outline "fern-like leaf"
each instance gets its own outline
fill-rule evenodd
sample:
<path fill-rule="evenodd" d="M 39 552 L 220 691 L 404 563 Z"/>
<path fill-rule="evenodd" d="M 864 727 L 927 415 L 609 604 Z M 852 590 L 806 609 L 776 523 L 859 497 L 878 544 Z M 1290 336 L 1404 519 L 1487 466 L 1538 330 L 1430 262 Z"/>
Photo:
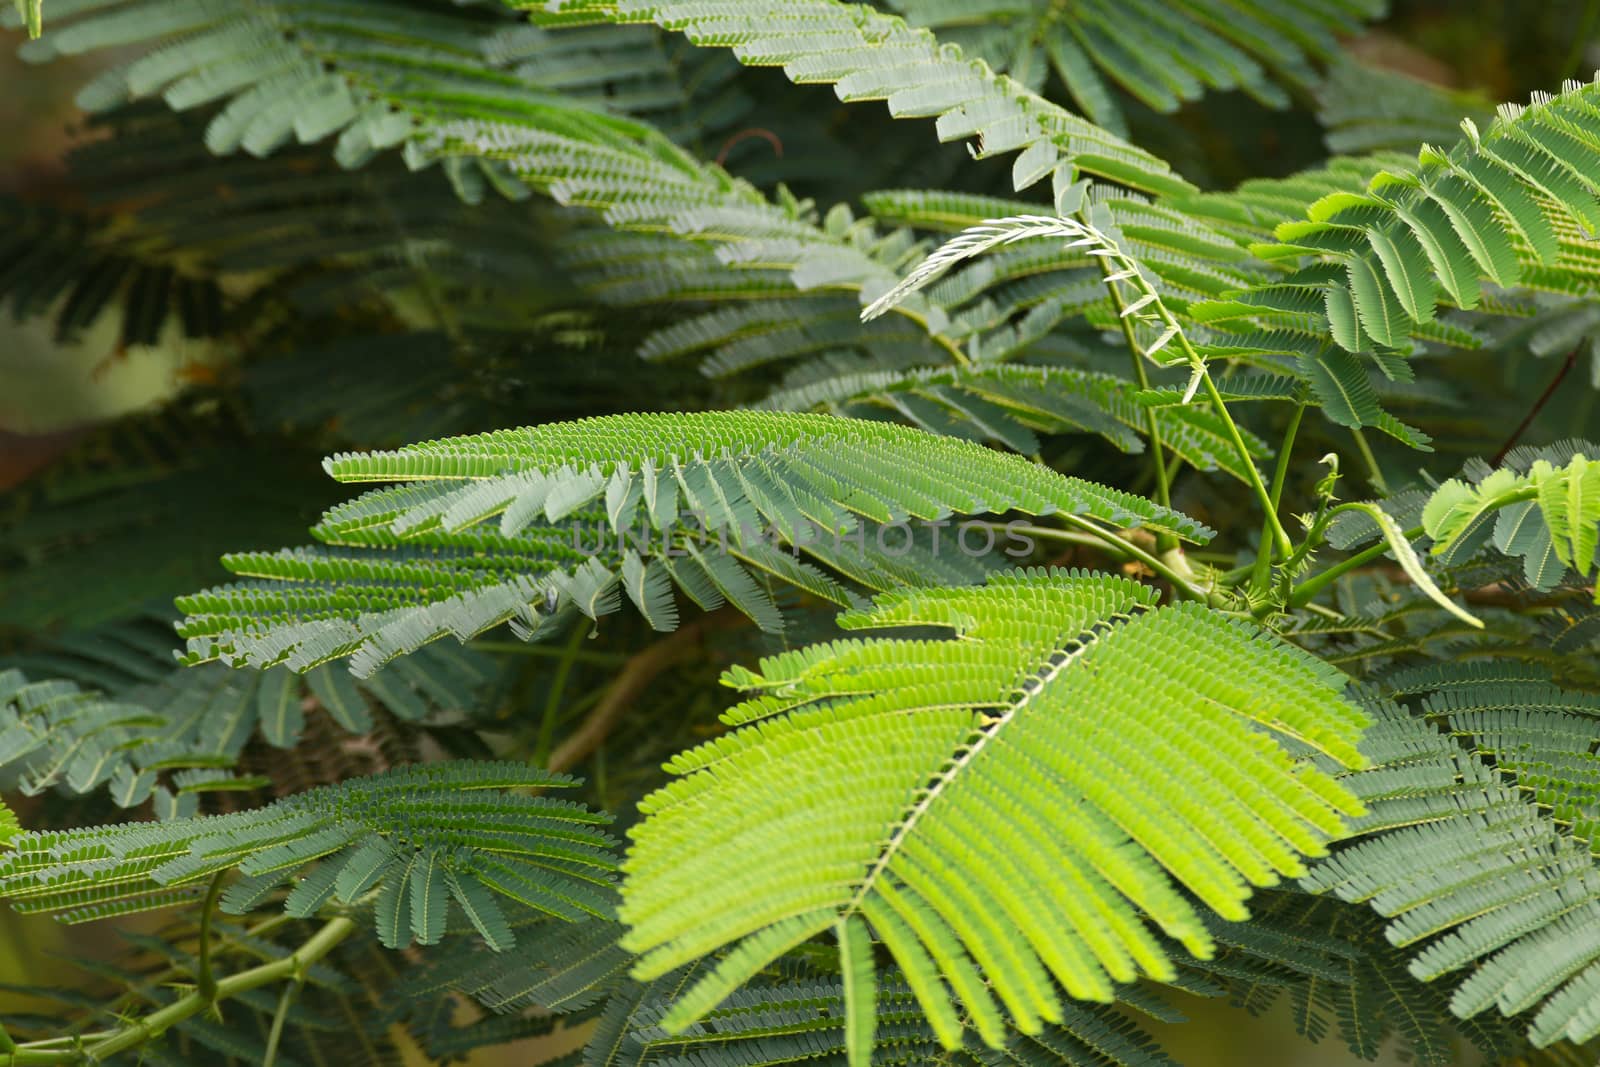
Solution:
<path fill-rule="evenodd" d="M 1254 630 L 1190 606 L 1151 610 L 1151 591 L 1120 579 L 1033 571 L 996 577 L 982 588 L 913 590 L 881 596 L 872 609 L 840 618 L 846 628 L 942 627 L 954 630 L 959 640 L 849 640 L 797 650 L 727 674 L 728 683 L 756 694 L 724 716 L 744 729 L 676 757 L 668 768 L 683 776 L 642 803 L 647 819 L 633 830 L 621 916 L 632 927 L 625 944 L 643 954 L 636 973 L 651 978 L 727 944 L 736 946 L 665 1017 L 669 1029 L 689 1025 L 787 948 L 855 915 L 865 920 L 905 973 L 945 1047 L 958 1046 L 964 1017 L 992 1047 L 1002 1044 L 1007 1016 L 1026 1034 L 1062 1016 L 1055 981 L 1076 998 L 1106 1000 L 1139 974 L 1173 977 L 1171 956 L 1144 925 L 1146 918 L 1199 956 L 1215 944 L 1199 910 L 1175 890 L 1182 884 L 1223 917 L 1242 920 L 1250 887 L 1297 875 L 1360 806 L 1323 776 L 1298 767 L 1271 736 L 1275 731 L 1355 766 L 1363 715 L 1342 700 L 1336 674 Z M 1166 663 L 1159 677 L 1139 664 Z"/>
<path fill-rule="evenodd" d="M 600 828 L 610 819 L 569 802 L 505 792 L 510 789 L 571 786 L 573 779 L 520 765 L 479 761 L 411 766 L 290 796 L 264 808 L 220 816 L 23 834 L 0 860 L 0 895 L 22 912 L 55 912 L 64 922 L 84 921 L 192 900 L 194 889 L 218 873 L 238 869 L 250 890 L 223 902 L 241 909 L 315 860 L 312 871 L 297 881 L 285 904 L 292 914 L 307 916 L 331 900 L 349 904 L 372 895 L 379 938 L 390 947 L 436 942 L 442 934 L 450 883 L 476 886 L 567 921 L 612 913 L 612 841 Z M 487 931 L 505 931 L 504 921 L 482 915 L 497 908 L 491 894 L 472 896 L 467 916 Z"/>
<path fill-rule="evenodd" d="M 562 26 L 601 21 L 650 22 L 685 34 L 691 42 L 708 46 L 730 46 L 742 63 L 782 67 L 794 82 L 831 84 L 842 101 L 885 100 L 896 117 L 935 117 L 941 140 L 974 139 L 979 158 L 1020 152 L 1013 161 L 1013 184 L 1020 191 L 1065 165 L 1154 192 L 1188 188 L 1164 163 L 1120 138 L 1037 96 L 1015 81 L 998 76 L 983 62 L 966 59 L 954 46 L 941 44 L 932 34 L 864 5 L 828 0 L 789 0 L 779 19 L 762 10 L 703 5 L 692 0 L 645 4 L 614 0 L 554 0 L 534 9 L 534 18 Z"/>
<path fill-rule="evenodd" d="M 1542 455 L 1523 465 L 1510 465 L 1481 474 L 1473 483 L 1453 478 L 1439 486 L 1428 499 L 1422 513 L 1423 526 L 1434 542 L 1433 553 L 1466 558 L 1490 541 L 1499 552 L 1523 558 L 1525 579 L 1537 590 L 1555 587 L 1568 567 L 1586 581 L 1594 567 L 1600 535 L 1600 463 L 1579 452 L 1569 452 L 1555 461 Z"/>
<path fill-rule="evenodd" d="M 1460 749 L 1450 738 L 1384 700 L 1368 702 L 1378 719 L 1361 744 L 1374 766 L 1341 779 L 1371 810 L 1353 823 L 1353 840 L 1313 867 L 1303 886 L 1369 904 L 1388 919 L 1387 939 L 1411 953 L 1411 977 L 1452 984 L 1450 1011 L 1468 1020 L 1492 1008 L 1509 1017 L 1531 1012 L 1528 1035 L 1540 1047 L 1562 1038 L 1581 1043 L 1600 1032 L 1600 997 L 1594 983 L 1600 968 L 1600 943 L 1593 935 L 1600 898 L 1600 885 L 1590 847 L 1561 824 L 1594 832 L 1595 758 L 1587 751 L 1596 707 L 1592 695 L 1562 692 L 1547 684 L 1502 680 L 1506 671 L 1443 666 L 1398 680 L 1402 691 L 1433 685 L 1423 710 L 1439 717 L 1472 747 Z"/>
<path fill-rule="evenodd" d="M 1202 541 L 1210 531 L 1172 510 L 972 444 L 899 426 L 819 415 L 717 412 L 700 414 L 612 416 L 426 443 L 390 452 L 334 456 L 325 465 L 341 481 L 400 481 L 332 509 L 316 532 L 336 549 L 236 555 L 224 561 L 235 571 L 271 581 L 210 590 L 181 599 L 190 662 L 208 659 L 302 670 L 338 656 L 351 656 L 359 674 L 448 633 L 463 640 L 510 618 L 531 633 L 546 615 L 568 605 L 593 618 L 617 608 L 622 583 L 659 625 L 668 625 L 658 578 L 647 581 L 626 559 L 641 539 L 682 589 L 709 609 L 726 600 L 773 629 L 781 620 L 749 568 L 849 603 L 851 594 L 814 567 L 777 558 L 773 543 L 787 544 L 870 588 L 975 580 L 972 557 L 926 544 L 938 529 L 910 530 L 905 523 L 939 524 L 952 514 L 1072 512 L 1119 525 L 1146 525 Z"/>

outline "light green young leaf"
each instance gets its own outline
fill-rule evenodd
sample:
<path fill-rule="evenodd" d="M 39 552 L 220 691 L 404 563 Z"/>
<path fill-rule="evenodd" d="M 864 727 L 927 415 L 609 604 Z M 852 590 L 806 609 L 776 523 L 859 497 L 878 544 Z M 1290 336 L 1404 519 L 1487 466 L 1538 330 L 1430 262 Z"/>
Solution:
<path fill-rule="evenodd" d="M 1207 914 L 1243 921 L 1250 892 L 1302 869 L 1357 812 L 1323 776 L 1270 739 L 1279 734 L 1321 750 L 1337 765 L 1361 761 L 1352 743 L 1366 720 L 1343 699 L 1344 676 L 1259 630 L 1191 603 L 1157 608 L 1151 588 L 1106 575 L 1040 570 L 994 575 L 985 586 L 900 590 L 838 620 L 848 630 L 951 629 L 955 639 L 846 639 L 785 652 L 724 676 L 748 698 L 723 716 L 739 729 L 681 754 L 667 765 L 679 778 L 642 801 L 643 822 L 634 826 L 619 917 L 630 927 L 624 946 L 641 954 L 634 976 L 646 981 L 721 949 L 729 950 L 661 1022 L 672 1031 L 691 1025 L 790 946 L 831 929 L 842 934 L 846 969 L 863 968 L 851 923 L 862 922 L 901 969 L 942 1043 L 956 1048 L 966 1024 L 991 1046 L 1004 1039 L 1008 1020 L 1029 1034 L 1064 1010 L 1060 996 L 1106 1001 L 1140 975 L 1175 978 L 1174 956 L 1155 928 L 1203 958 L 1214 950 Z M 1154 674 L 1140 667 L 1151 662 L 1187 665 Z"/>
<path fill-rule="evenodd" d="M 1423 567 L 1415 551 L 1394 519 L 1376 505 L 1358 503 L 1347 506 L 1368 515 L 1379 528 L 1401 568 L 1416 587 L 1451 614 L 1472 626 L 1481 630 L 1483 623 L 1444 594 Z"/>
<path fill-rule="evenodd" d="M 1591 461 L 1583 456 L 1574 456 L 1565 468 L 1556 469 L 1544 460 L 1536 462 L 1530 472 L 1530 478 L 1537 483 L 1539 505 L 1551 534 L 1555 551 L 1561 561 L 1586 576 L 1594 562 L 1597 543 L 1600 538 L 1600 461 Z"/>
<path fill-rule="evenodd" d="M 1451 479 L 1441 485 L 1429 499 L 1423 510 L 1422 523 L 1428 535 L 1435 543 L 1433 550 L 1436 554 L 1443 551 L 1456 537 L 1469 528 L 1485 513 L 1496 510 L 1511 501 L 1502 498 L 1522 488 L 1523 480 L 1513 470 L 1499 469 L 1474 487 L 1458 479 Z"/>

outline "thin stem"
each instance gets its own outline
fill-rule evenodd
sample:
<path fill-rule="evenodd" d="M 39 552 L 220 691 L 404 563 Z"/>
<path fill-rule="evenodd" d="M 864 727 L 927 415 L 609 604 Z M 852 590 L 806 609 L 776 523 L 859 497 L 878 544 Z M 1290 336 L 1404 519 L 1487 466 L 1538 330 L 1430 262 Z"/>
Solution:
<path fill-rule="evenodd" d="M 1268 541 L 1272 534 L 1270 518 L 1278 513 L 1293 447 L 1306 407 L 1304 403 L 1296 405 L 1280 448 L 1269 493 L 1270 509 L 1268 516 L 1264 518 L 1257 555 L 1252 572 L 1252 590 L 1257 593 L 1265 593 L 1270 580 L 1271 568 L 1271 553 L 1267 551 Z"/>
<path fill-rule="evenodd" d="M 227 870 L 220 870 L 212 878 L 201 910 L 198 940 L 197 990 L 208 1002 L 216 999 L 217 985 L 212 965 L 212 945 L 211 928 L 217 901 L 220 895 Z"/>
<path fill-rule="evenodd" d="M 1324 588 L 1344 575 L 1382 556 L 1390 550 L 1386 540 L 1380 537 L 1375 544 L 1295 586 L 1288 600 L 1288 606 L 1297 608 L 1303 606 L 1318 595 Z M 1418 526 L 1404 531 L 1406 540 L 1415 540 L 1426 532 L 1423 527 Z"/>
<path fill-rule="evenodd" d="M 1491 461 L 1491 466 L 1498 467 L 1554 395 L 1565 378 L 1575 366 L 1582 345 L 1571 348 L 1561 367 L 1521 422 L 1501 446 Z M 1595 6 L 1591 4 L 1591 16 Z"/>
<path fill-rule="evenodd" d="M 1126 303 L 1114 282 L 1106 281 L 1105 287 L 1109 295 L 1128 348 L 1136 380 L 1141 390 L 1149 390 L 1150 384 L 1142 350 L 1135 336 L 1133 319 L 1125 314 Z M 1150 440 L 1153 470 L 1156 481 L 1156 500 L 1164 507 L 1171 508 L 1170 477 L 1165 463 L 1163 440 L 1155 407 L 1147 407 L 1145 411 L 1146 433 Z M 1177 537 L 1169 533 L 1158 535 L 1158 548 L 1167 551 L 1177 546 Z M 1113 273 L 1110 257 L 1097 257 L 1103 276 L 1108 277 Z"/>
<path fill-rule="evenodd" d="M 284 1027 L 292 1002 L 298 996 L 303 984 L 298 981 L 290 981 L 282 990 L 265 1047 L 262 1063 L 262 1067 L 275 1067 L 277 1055 Z"/>
<path fill-rule="evenodd" d="M 1123 544 L 1111 545 L 1103 537 L 1072 531 L 1018 524 L 1014 525 L 1005 523 L 972 521 L 970 525 L 985 527 L 999 533 L 1013 531 L 1023 534 L 1030 534 L 1049 540 L 1085 547 L 1090 547 L 1109 555 L 1119 561 L 1134 558 L 1123 550 Z"/>
<path fill-rule="evenodd" d="M 583 627 L 575 624 L 572 635 L 565 647 L 565 653 L 559 662 L 548 691 L 544 713 L 537 738 L 533 762 L 540 764 L 545 762 L 553 745 L 556 722 L 561 710 L 561 699 L 572 670 L 580 642 L 584 639 Z"/>
<path fill-rule="evenodd" d="M 357 925 L 351 918 L 339 917 L 329 921 L 298 949 L 290 955 L 218 980 L 213 998 L 205 997 L 197 990 L 142 1018 L 130 1022 L 83 1050 L 50 1050 L 24 1045 L 9 1055 L 4 1067 L 53 1067 L 60 1064 L 101 1061 L 155 1039 L 174 1026 L 206 1010 L 213 1002 L 242 994 L 283 979 L 302 981 L 307 968 L 325 957 L 356 931 Z"/>
<path fill-rule="evenodd" d="M 1201 381 L 1217 413 L 1222 420 L 1249 478 L 1250 483 L 1265 514 L 1266 523 L 1275 541 L 1278 554 L 1286 559 L 1293 550 L 1292 541 L 1278 517 L 1276 501 L 1263 483 L 1254 461 L 1209 371 L 1201 361 L 1199 365 Z M 1186 339 L 1180 341 L 1191 353 Z"/>
<path fill-rule="evenodd" d="M 1360 428 L 1352 428 L 1352 437 L 1359 453 L 1368 472 L 1368 482 L 1381 496 L 1387 496 L 1389 492 L 1386 481 L 1378 464 L 1376 458 Z"/>
<path fill-rule="evenodd" d="M 1208 397 L 1226 428 L 1231 442 L 1270 525 L 1278 553 L 1286 558 L 1292 550 L 1292 541 L 1278 519 L 1275 505 L 1270 497 L 1255 465 L 1254 459 L 1211 376 L 1205 359 L 1196 351 L 1173 314 L 1165 305 L 1154 286 L 1144 283 L 1134 260 L 1123 254 L 1112 243 L 1110 254 L 1100 256 L 1102 273 L 1107 278 L 1106 287 L 1111 293 L 1124 334 L 1134 355 L 1137 375 L 1142 387 L 1148 387 L 1143 365 L 1146 354 L 1136 342 L 1131 321 L 1112 281 L 1109 260 L 1114 258 L 1126 269 L 1141 279 L 1138 285 L 1165 329 L 1165 336 L 1171 337 L 1183 354 L 1193 373 L 1206 388 Z M 1157 448 L 1158 489 L 1163 493 L 1160 502 L 1170 508 L 1167 472 L 1159 461 L 1160 453 Z M 1158 541 L 1158 548 L 1168 552 L 1177 546 L 1174 538 L 1169 545 Z M 1149 424 L 1154 427 L 1153 412 Z"/>
<path fill-rule="evenodd" d="M 1157 557 L 1115 534 L 1082 517 L 1066 513 L 1054 516 L 1086 532 L 1103 544 L 1139 562 L 1171 583 L 1175 589 L 1203 603 L 1209 601 L 1211 593 L 1197 585 Z M 1006 528 L 1016 533 L 1052 539 L 1082 543 L 1068 532 L 1045 527 L 1012 525 Z"/>

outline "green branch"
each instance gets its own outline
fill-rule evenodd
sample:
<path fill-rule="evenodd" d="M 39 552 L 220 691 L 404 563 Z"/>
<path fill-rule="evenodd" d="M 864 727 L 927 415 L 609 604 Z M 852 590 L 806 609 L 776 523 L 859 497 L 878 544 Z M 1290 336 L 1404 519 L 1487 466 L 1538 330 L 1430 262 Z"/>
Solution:
<path fill-rule="evenodd" d="M 1191 576 L 1186 576 L 1159 558 L 1115 533 L 1079 516 L 1061 512 L 1055 517 L 1084 531 L 1095 542 L 1115 552 L 1137 561 L 1172 584 L 1175 590 L 1202 603 L 1210 603 L 1213 592 L 1196 584 Z M 1020 524 L 1004 526 L 995 523 L 996 528 L 1015 533 L 1080 544 L 1086 543 L 1084 538 L 1065 531 L 1044 527 Z"/>
<path fill-rule="evenodd" d="M 1115 282 L 1115 272 L 1111 271 L 1110 257 L 1097 257 L 1106 289 L 1110 297 L 1126 342 L 1137 382 L 1141 390 L 1149 390 L 1150 384 L 1141 349 L 1134 332 L 1132 320 L 1128 317 L 1127 306 Z M 1164 458 L 1164 445 L 1157 412 L 1153 407 L 1146 407 L 1145 412 L 1146 433 L 1150 440 L 1158 502 L 1167 507 L 1171 504 L 1170 477 Z M 1160 534 L 1157 539 L 1158 549 L 1169 551 L 1178 545 L 1177 537 L 1169 534 Z"/>
<path fill-rule="evenodd" d="M 1296 405 L 1280 447 L 1269 495 L 1268 514 L 1264 517 L 1256 559 L 1251 569 L 1252 583 L 1252 592 L 1259 594 L 1265 593 L 1270 579 L 1272 553 L 1267 550 L 1268 541 L 1273 535 L 1273 521 L 1281 504 L 1282 494 L 1295 441 L 1307 404 L 1301 403 Z"/>
<path fill-rule="evenodd" d="M 213 996 L 207 997 L 198 988 L 144 1017 L 126 1024 L 89 1046 L 79 1049 L 56 1050 L 38 1047 L 49 1042 L 20 1045 L 0 1062 L 0 1067 L 48 1067 L 59 1064 L 94 1063 L 137 1047 L 158 1038 L 174 1026 L 204 1011 L 212 1004 L 285 979 L 300 983 L 309 967 L 326 956 L 358 928 L 350 918 L 340 917 L 330 920 L 299 948 L 288 956 L 249 969 L 216 981 Z"/>
<path fill-rule="evenodd" d="M 215 1001 L 217 994 L 217 984 L 212 965 L 212 938 L 211 933 L 213 918 L 228 870 L 224 869 L 213 874 L 201 911 L 198 936 L 197 992 L 209 1001 Z"/>
<path fill-rule="evenodd" d="M 1289 598 L 1288 606 L 1294 608 L 1303 607 L 1329 585 L 1346 574 L 1385 555 L 1389 550 L 1389 544 L 1381 537 L 1375 544 L 1295 586 Z M 1404 531 L 1404 537 L 1408 540 L 1414 540 L 1424 535 L 1426 531 L 1421 525 Z"/>

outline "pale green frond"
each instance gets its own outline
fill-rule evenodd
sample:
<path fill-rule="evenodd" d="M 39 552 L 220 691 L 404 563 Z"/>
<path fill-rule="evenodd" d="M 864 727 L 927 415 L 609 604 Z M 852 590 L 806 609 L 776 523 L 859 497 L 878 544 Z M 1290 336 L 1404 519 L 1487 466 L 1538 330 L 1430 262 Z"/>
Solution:
<path fill-rule="evenodd" d="M 1120 7 L 1099 1 L 1065 6 L 1041 0 L 891 0 L 890 6 L 914 25 L 927 26 L 1021 82 L 1040 89 L 1050 69 L 1057 73 L 1075 103 L 1097 123 L 1122 133 L 1126 121 L 1107 84 L 1114 84 L 1151 107 L 1167 112 L 1209 90 L 1239 89 L 1269 106 L 1282 107 L 1288 102 L 1284 87 L 1307 89 L 1318 81 L 1312 61 L 1337 54 L 1337 35 L 1355 32 L 1362 19 L 1382 14 L 1382 4 L 1295 5 L 1274 3 L 1243 6 L 1209 2 L 1178 6 L 1148 3 Z"/>
<path fill-rule="evenodd" d="M 794 82 L 831 84 L 841 101 L 884 100 L 895 117 L 934 117 L 941 140 L 973 139 L 978 158 L 1019 152 L 1013 163 L 1013 183 L 1020 191 L 1063 165 L 1153 192 L 1188 188 L 1164 163 L 1111 133 L 1039 97 L 1017 81 L 997 75 L 984 61 L 965 58 L 957 47 L 939 42 L 932 34 L 868 7 L 831 0 L 791 0 L 778 18 L 760 10 L 702 4 L 692 0 L 648 4 L 620 3 L 615 0 L 557 0 L 538 6 L 528 4 L 535 20 L 567 25 L 588 21 L 647 22 L 681 33 L 696 45 L 730 47 L 741 63 L 781 67 Z"/>
<path fill-rule="evenodd" d="M 620 584 L 662 625 L 668 625 L 662 583 L 627 563 L 657 557 L 675 583 L 708 610 L 727 600 L 771 630 L 782 620 L 746 566 L 848 603 L 849 592 L 814 568 L 776 562 L 769 550 L 782 544 L 870 588 L 976 580 L 984 573 L 977 557 L 931 545 L 918 529 L 959 514 L 1082 514 L 1119 526 L 1147 526 L 1203 541 L 1209 531 L 1179 513 L 974 444 L 890 424 L 812 414 L 713 412 L 700 414 L 614 416 L 424 443 L 389 452 L 334 455 L 325 465 L 337 480 L 398 482 L 331 509 L 315 532 L 332 547 L 230 555 L 227 567 L 258 582 L 217 588 L 182 598 L 188 662 L 221 658 L 235 665 L 288 666 L 299 671 L 347 655 L 360 675 L 449 633 L 462 641 L 505 621 L 529 634 L 564 606 L 596 619 L 620 605 Z M 602 497 L 617 506 L 593 511 Z"/>
<path fill-rule="evenodd" d="M 1593 695 L 1564 693 L 1545 684 L 1495 680 L 1501 672 L 1439 667 L 1432 674 L 1442 685 L 1424 705 L 1470 746 L 1466 749 L 1393 705 L 1374 703 L 1378 719 L 1361 744 L 1374 766 L 1340 779 L 1366 802 L 1370 812 L 1353 823 L 1355 839 L 1312 867 L 1302 886 L 1368 904 L 1389 920 L 1387 938 L 1410 953 L 1409 973 L 1417 979 L 1451 984 L 1450 1012 L 1465 1020 L 1493 1008 L 1507 1017 L 1529 1013 L 1529 1037 L 1539 1047 L 1561 1038 L 1581 1043 L 1600 1031 L 1591 974 L 1600 964 L 1600 943 L 1593 935 L 1600 891 L 1590 847 L 1575 831 L 1593 832 L 1593 757 L 1587 750 L 1595 710 Z"/>
<path fill-rule="evenodd" d="M 14 812 L 0 800 L 0 849 L 4 849 L 13 838 L 18 836 L 23 832 Z"/>
<path fill-rule="evenodd" d="M 790 651 L 729 672 L 727 682 L 754 695 L 727 714 L 741 729 L 678 756 L 668 768 L 681 776 L 641 804 L 648 818 L 633 830 L 621 916 L 631 928 L 625 944 L 643 954 L 635 974 L 650 978 L 726 945 L 734 954 L 680 1002 L 663 1024 L 675 1029 L 690 1024 L 789 945 L 858 915 L 884 940 L 932 1018 L 968 1013 L 987 1044 L 997 1044 L 1005 1017 L 1027 1033 L 1062 1017 L 1056 982 L 1076 999 L 1105 1000 L 1141 973 L 1170 979 L 1174 964 L 1147 921 L 1202 957 L 1213 951 L 1213 936 L 1180 885 L 1225 918 L 1244 919 L 1250 889 L 1303 873 L 1302 855 L 1320 855 L 1358 805 L 1325 777 L 1290 758 L 1274 735 L 1359 764 L 1354 744 L 1365 717 L 1341 699 L 1337 674 L 1253 629 L 1190 606 L 1152 609 L 1149 590 L 1120 579 L 1044 571 L 996 575 L 981 588 L 896 591 L 839 620 L 846 629 L 935 627 L 953 630 L 957 640 L 851 639 Z M 1159 659 L 1166 665 L 1158 677 L 1136 666 Z M 946 1008 L 946 980 L 961 1006 Z M 957 1030 L 936 1025 L 948 1047 Z"/>

